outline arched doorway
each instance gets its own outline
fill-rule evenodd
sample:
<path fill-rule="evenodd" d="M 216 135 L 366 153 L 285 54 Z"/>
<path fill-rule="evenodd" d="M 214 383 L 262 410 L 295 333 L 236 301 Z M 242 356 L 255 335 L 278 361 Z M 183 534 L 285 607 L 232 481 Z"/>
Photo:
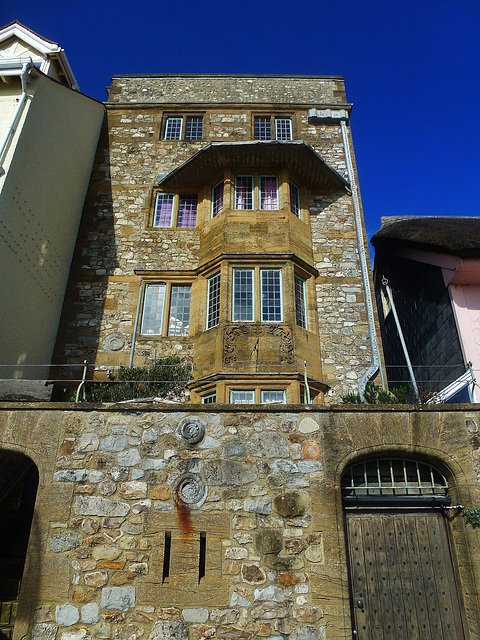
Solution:
<path fill-rule="evenodd" d="M 0 640 L 12 637 L 19 591 L 24 568 L 38 484 L 38 471 L 36 465 L 28 457 L 12 451 L 0 450 Z"/>
<path fill-rule="evenodd" d="M 444 475 L 434 466 L 415 460 L 386 458 L 360 462 L 349 466 L 342 477 L 342 496 L 344 508 L 352 615 L 353 637 L 360 640 L 465 640 L 468 636 L 463 602 L 449 524 L 445 516 L 445 506 L 449 505 L 448 483 Z"/>

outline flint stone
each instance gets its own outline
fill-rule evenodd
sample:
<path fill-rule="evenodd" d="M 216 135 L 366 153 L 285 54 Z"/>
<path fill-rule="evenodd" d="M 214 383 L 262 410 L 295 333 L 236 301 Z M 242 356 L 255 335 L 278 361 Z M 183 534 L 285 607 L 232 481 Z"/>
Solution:
<path fill-rule="evenodd" d="M 252 449 L 259 458 L 280 458 L 278 457 L 287 458 L 289 454 L 289 447 L 282 434 L 271 432 L 254 433 L 250 442 Z"/>
<path fill-rule="evenodd" d="M 277 473 L 288 474 L 294 473 L 298 471 L 297 466 L 292 461 L 288 460 L 276 460 L 272 466 L 272 470 Z"/>
<path fill-rule="evenodd" d="M 202 608 L 187 608 L 182 610 L 182 616 L 185 622 L 196 623 L 205 623 L 208 619 L 209 613 L 208 609 Z"/>
<path fill-rule="evenodd" d="M 57 553 L 67 551 L 73 549 L 77 547 L 82 543 L 83 538 L 80 533 L 68 531 L 64 531 L 57 533 L 53 534 L 49 539 L 49 547 L 50 551 Z"/>
<path fill-rule="evenodd" d="M 45 623 L 34 625 L 31 636 L 31 640 L 54 640 L 58 629 L 58 625 L 50 624 L 46 624 Z"/>
<path fill-rule="evenodd" d="M 153 626 L 150 634 L 147 640 L 188 640 L 188 629 L 185 623 L 179 620 L 163 620 L 155 623 Z"/>
<path fill-rule="evenodd" d="M 79 619 L 79 612 L 77 608 L 72 605 L 66 604 L 68 605 L 61 605 L 56 607 L 55 612 L 55 620 L 59 625 L 70 626 L 76 623 Z"/>
<path fill-rule="evenodd" d="M 304 627 L 300 628 L 296 628 L 290 636 L 290 640 L 320 640 L 320 635 L 318 629 L 314 627 Z"/>
<path fill-rule="evenodd" d="M 211 449 L 220 447 L 221 443 L 217 440 L 207 435 L 208 436 L 205 436 L 202 442 L 198 446 L 199 449 Z"/>
<path fill-rule="evenodd" d="M 298 463 L 298 467 L 301 473 L 310 473 L 323 470 L 323 464 L 316 460 L 300 460 Z"/>
<path fill-rule="evenodd" d="M 272 501 L 271 497 L 259 497 L 257 498 L 246 499 L 244 502 L 244 509 L 246 512 L 262 514 L 263 515 L 270 515 L 272 508 Z"/>
<path fill-rule="evenodd" d="M 74 511 L 80 515 L 101 516 L 119 517 L 127 515 L 130 510 L 130 505 L 122 502 L 115 502 L 106 498 L 94 496 L 86 496 L 82 495 L 76 497 L 74 505 Z"/>
<path fill-rule="evenodd" d="M 87 477 L 87 469 L 80 469 L 76 470 L 70 469 L 66 470 L 58 471 L 54 473 L 54 481 L 59 482 L 84 482 Z"/>
<path fill-rule="evenodd" d="M 118 452 L 123 451 L 126 447 L 128 443 L 128 439 L 126 435 L 112 435 L 102 438 L 100 446 L 101 450 L 114 452 Z"/>
<path fill-rule="evenodd" d="M 99 614 L 99 606 L 95 603 L 90 603 L 85 605 L 81 609 L 81 616 L 82 622 L 87 623 L 85 624 L 90 624 L 98 622 Z"/>
<path fill-rule="evenodd" d="M 138 449 L 133 448 L 120 452 L 118 455 L 118 461 L 119 465 L 129 467 L 134 466 L 141 461 L 141 457 Z"/>
<path fill-rule="evenodd" d="M 89 638 L 88 633 L 86 629 L 85 628 L 81 629 L 77 629 L 65 632 L 61 635 L 61 640 L 85 640 L 88 636 Z"/>
<path fill-rule="evenodd" d="M 161 470 L 165 468 L 166 466 L 166 461 L 163 459 L 161 459 L 145 458 L 142 463 L 142 469 L 145 470 Z"/>
<path fill-rule="evenodd" d="M 315 546 L 308 547 L 305 552 L 305 559 L 313 563 L 319 563 L 323 561 L 323 551 L 321 545 L 313 545 Z"/>
<path fill-rule="evenodd" d="M 135 606 L 135 587 L 131 586 L 125 587 L 105 587 L 102 589 L 101 606 L 104 608 L 125 611 Z"/>
<path fill-rule="evenodd" d="M 299 425 L 299 429 L 300 433 L 312 433 L 319 430 L 319 425 L 314 419 L 310 417 L 305 417 L 307 418 L 302 419 Z"/>

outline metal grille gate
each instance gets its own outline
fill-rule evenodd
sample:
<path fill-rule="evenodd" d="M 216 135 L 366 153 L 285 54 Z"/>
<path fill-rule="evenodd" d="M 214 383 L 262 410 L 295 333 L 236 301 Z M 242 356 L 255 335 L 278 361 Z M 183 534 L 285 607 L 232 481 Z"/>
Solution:
<path fill-rule="evenodd" d="M 451 555 L 447 522 L 440 511 L 388 511 L 384 510 L 364 511 L 353 510 L 346 512 L 346 519 L 350 576 L 353 611 L 354 637 L 360 640 L 465 640 L 467 636 L 461 596 L 454 561 Z"/>

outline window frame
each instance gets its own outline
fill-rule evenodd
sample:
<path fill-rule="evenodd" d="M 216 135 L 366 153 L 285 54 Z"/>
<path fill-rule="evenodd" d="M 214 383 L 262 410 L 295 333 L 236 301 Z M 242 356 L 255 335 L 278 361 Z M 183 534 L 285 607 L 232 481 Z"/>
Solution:
<path fill-rule="evenodd" d="M 301 219 L 301 202 L 300 189 L 296 183 L 290 180 L 288 185 L 289 189 L 289 205 L 291 213 L 297 217 L 297 218 Z M 295 199 L 295 207 L 291 206 Z M 296 192 L 296 193 L 292 190 L 292 186 Z M 294 209 L 298 209 L 295 211 Z"/>
<path fill-rule="evenodd" d="M 270 174 L 258 174 L 258 209 L 261 211 L 279 211 L 279 184 L 278 175 Z M 275 194 L 276 202 L 276 206 L 274 207 L 262 206 L 262 194 L 264 190 L 262 187 L 262 178 L 274 178 L 276 186 L 276 196 Z"/>
<path fill-rule="evenodd" d="M 203 404 L 213 404 L 217 402 L 216 396 L 216 392 L 214 392 L 201 397 L 201 403 Z"/>
<path fill-rule="evenodd" d="M 219 271 L 207 279 L 207 299 L 206 322 L 206 331 L 214 328 L 220 324 L 221 300 L 221 272 Z M 215 312 L 215 317 L 214 324 L 210 324 L 210 316 L 212 300 L 211 299 L 212 287 L 217 283 L 213 281 L 218 279 L 218 291 L 215 300 L 216 304 L 218 308 Z"/>
<path fill-rule="evenodd" d="M 233 176 L 233 198 L 232 209 L 235 211 L 259 211 L 264 212 L 273 211 L 277 212 L 280 211 L 280 182 L 278 174 L 266 174 L 262 173 L 248 174 L 240 173 Z M 264 188 L 262 188 L 262 178 L 274 178 L 276 185 L 276 207 L 272 208 L 262 207 L 262 193 L 264 192 Z M 237 206 L 238 180 L 240 178 L 250 178 L 251 182 L 251 189 L 250 193 L 251 203 L 252 206 L 248 208 L 244 207 L 241 208 Z"/>
<path fill-rule="evenodd" d="M 286 390 L 284 389 L 260 389 L 261 404 L 286 404 Z M 268 394 L 266 393 L 281 393 L 282 395 L 282 400 L 281 402 L 271 401 L 269 402 L 264 400 L 264 394 Z"/>
<path fill-rule="evenodd" d="M 212 219 L 220 215 L 224 211 L 225 195 L 225 181 L 226 180 L 222 179 L 212 186 L 211 195 L 211 217 Z M 216 210 L 216 205 L 217 201 L 215 195 L 215 190 L 220 187 L 221 185 L 221 207 Z"/>
<path fill-rule="evenodd" d="M 255 389 L 230 389 L 229 394 L 229 403 L 232 404 L 255 404 Z M 233 395 L 235 394 L 250 394 L 250 396 L 253 400 L 253 402 L 234 402 L 233 399 Z"/>
<path fill-rule="evenodd" d="M 170 114 L 164 116 L 164 123 L 162 140 L 170 142 L 173 141 L 184 141 L 189 142 L 202 140 L 204 136 L 204 114 L 191 114 Z M 201 120 L 201 137 L 187 137 L 188 129 L 188 121 L 192 119 L 197 119 Z M 169 130 L 169 122 L 174 120 L 181 121 L 180 130 L 177 136 L 173 137 L 167 137 Z"/>
<path fill-rule="evenodd" d="M 232 266 L 231 271 L 231 323 L 237 323 L 281 324 L 284 320 L 283 269 L 283 267 L 276 266 Z M 264 297 L 264 291 L 268 284 L 263 282 L 263 274 L 270 271 L 279 273 L 279 298 L 280 318 L 275 320 L 263 319 L 266 307 Z M 235 277 L 237 272 L 247 272 L 251 274 L 251 289 L 250 294 L 251 302 L 249 306 L 250 313 L 248 318 L 235 318 L 239 315 L 236 310 L 237 306 L 236 301 L 236 289 L 241 283 L 236 284 Z M 258 309 L 257 306 L 257 296 L 259 296 Z M 242 307 L 239 303 L 237 307 Z"/>
<path fill-rule="evenodd" d="M 157 190 L 154 192 L 153 205 L 153 213 L 151 226 L 155 229 L 195 229 L 197 225 L 198 208 L 199 200 L 198 193 L 196 192 L 177 193 L 171 192 L 165 192 Z M 195 226 L 179 226 L 181 208 L 182 204 L 182 199 L 196 199 L 195 216 Z M 170 225 L 168 226 L 157 224 L 156 225 L 158 200 L 163 196 L 172 196 L 172 210 L 170 214 Z"/>
<path fill-rule="evenodd" d="M 241 211 L 251 211 L 255 210 L 255 176 L 252 174 L 238 174 L 234 176 L 234 210 Z M 237 182 L 238 178 L 251 178 L 251 189 L 250 193 L 251 203 L 252 207 L 237 207 Z"/>
<path fill-rule="evenodd" d="M 275 134 L 275 140 L 280 141 L 293 141 L 293 133 L 292 118 L 289 116 L 283 117 L 285 116 L 274 116 Z M 289 122 L 289 133 L 288 137 L 279 136 L 279 128 L 277 124 L 281 122 Z"/>
<path fill-rule="evenodd" d="M 293 134 L 293 119 L 292 115 L 282 115 L 254 113 L 253 115 L 252 132 L 252 140 L 264 140 L 292 141 L 294 139 Z M 270 136 L 266 135 L 256 136 L 256 123 L 261 120 L 269 121 L 269 126 Z M 277 127 L 277 121 L 279 123 L 283 121 L 289 121 L 289 137 L 283 137 L 278 135 L 281 127 Z"/>
<path fill-rule="evenodd" d="M 287 392 L 285 387 L 277 388 L 266 388 L 258 385 L 254 386 L 246 385 L 233 388 L 231 386 L 228 390 L 228 402 L 231 404 L 264 404 L 268 405 L 275 404 L 287 404 Z M 264 402 L 264 396 L 267 393 L 282 393 L 282 402 Z M 254 402 L 235 402 L 233 401 L 235 394 L 247 394 Z"/>
<path fill-rule="evenodd" d="M 183 339 L 188 338 L 190 334 L 191 312 L 191 296 L 192 282 L 179 281 L 175 280 L 171 281 L 156 281 L 152 280 L 144 284 L 144 290 L 142 294 L 142 309 L 140 325 L 140 336 L 143 338 L 162 338 Z M 171 318 L 172 310 L 172 290 L 174 287 L 183 288 L 189 288 L 188 323 L 188 328 L 187 333 L 178 335 L 170 333 Z M 147 332 L 145 326 L 145 313 L 147 308 L 148 294 L 149 289 L 155 287 L 163 287 L 163 292 L 162 308 L 156 314 L 161 317 L 160 328 L 155 332 Z"/>
<path fill-rule="evenodd" d="M 303 329 L 308 330 L 308 323 L 307 300 L 306 292 L 307 286 L 307 280 L 298 274 L 294 272 L 294 289 L 295 311 L 295 317 L 296 325 Z M 302 299 L 303 309 L 299 309 L 303 314 L 304 321 L 299 323 L 299 311 L 297 293 L 297 282 L 302 282 Z"/>

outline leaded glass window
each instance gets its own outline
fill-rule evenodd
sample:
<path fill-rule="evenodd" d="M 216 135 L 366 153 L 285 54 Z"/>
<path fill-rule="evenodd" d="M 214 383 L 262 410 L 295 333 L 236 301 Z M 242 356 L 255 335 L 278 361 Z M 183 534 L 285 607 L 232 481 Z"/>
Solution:
<path fill-rule="evenodd" d="M 260 269 L 261 293 L 261 318 L 262 322 L 282 322 L 282 298 L 281 269 Z"/>
<path fill-rule="evenodd" d="M 168 334 L 170 336 L 188 336 L 189 330 L 190 302 L 191 296 L 191 286 L 183 286 L 171 285 L 170 304 Z"/>
<path fill-rule="evenodd" d="M 292 140 L 292 127 L 291 118 L 275 118 L 275 122 L 276 140 Z"/>
<path fill-rule="evenodd" d="M 262 175 L 260 178 L 260 210 L 278 210 L 278 193 L 277 176 L 270 176 Z"/>
<path fill-rule="evenodd" d="M 182 117 L 169 117 L 166 121 L 165 136 L 165 140 L 180 140 L 181 138 L 183 119 Z"/>
<path fill-rule="evenodd" d="M 173 193 L 157 193 L 153 226 L 158 227 L 172 227 L 175 196 Z"/>
<path fill-rule="evenodd" d="M 207 313 L 207 329 L 213 328 L 219 324 L 220 316 L 220 273 L 208 278 L 208 290 Z"/>
<path fill-rule="evenodd" d="M 178 228 L 194 228 L 196 225 L 196 220 L 198 199 L 197 195 L 180 195 L 179 200 L 179 204 L 177 224 Z"/>
<path fill-rule="evenodd" d="M 234 322 L 250 322 L 254 321 L 254 269 L 234 269 L 233 274 L 233 305 L 232 318 Z"/>
<path fill-rule="evenodd" d="M 296 320 L 296 324 L 301 327 L 305 329 L 307 328 L 306 303 L 306 281 L 299 276 L 295 275 L 295 298 Z"/>
<path fill-rule="evenodd" d="M 203 131 L 203 118 L 199 117 L 187 116 L 186 121 L 185 140 L 201 140 Z"/>
<path fill-rule="evenodd" d="M 253 209 L 253 176 L 247 175 L 243 176 L 236 176 L 235 181 L 235 209 L 242 210 L 249 210 Z"/>

